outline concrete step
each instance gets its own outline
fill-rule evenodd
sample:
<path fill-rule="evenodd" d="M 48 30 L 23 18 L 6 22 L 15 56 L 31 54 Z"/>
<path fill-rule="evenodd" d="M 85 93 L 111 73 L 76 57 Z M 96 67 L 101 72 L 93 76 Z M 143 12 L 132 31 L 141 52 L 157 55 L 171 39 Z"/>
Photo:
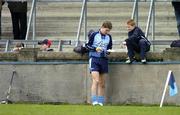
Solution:
<path fill-rule="evenodd" d="M 64 3 L 56 2 L 51 2 L 49 3 L 45 2 L 46 3 L 38 2 L 37 7 L 37 36 L 40 37 L 45 37 L 49 36 L 53 38 L 56 38 L 56 36 L 63 38 L 72 38 L 76 37 L 79 20 L 81 8 L 82 3 L 77 2 L 73 3 L 67 2 L 69 3 L 63 2 Z M 94 28 L 98 29 L 101 25 L 101 23 L 105 20 L 111 20 L 113 24 L 113 27 L 112 34 L 116 40 L 117 39 L 121 36 L 124 37 L 128 36 L 127 35 L 126 26 L 126 20 L 130 18 L 131 16 L 133 3 L 129 2 L 112 2 L 111 4 L 108 2 L 100 2 L 102 3 L 97 2 L 93 3 L 94 2 L 90 2 L 89 4 L 88 2 L 88 30 Z M 172 36 L 176 37 L 177 34 L 176 23 L 174 15 L 173 9 L 170 2 L 156 2 L 156 31 L 155 35 L 159 38 L 164 38 Z M 8 37 L 12 36 L 12 28 L 10 14 L 6 4 L 3 6 L 2 17 L 2 25 L 3 37 L 9 38 Z M 139 24 L 142 29 L 145 30 L 149 6 L 149 3 L 144 2 L 139 4 Z"/>

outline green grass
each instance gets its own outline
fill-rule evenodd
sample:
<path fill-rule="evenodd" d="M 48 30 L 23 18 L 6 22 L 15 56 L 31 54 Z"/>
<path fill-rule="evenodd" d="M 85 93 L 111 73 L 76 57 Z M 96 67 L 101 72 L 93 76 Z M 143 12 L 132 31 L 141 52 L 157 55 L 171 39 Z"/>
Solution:
<path fill-rule="evenodd" d="M 180 115 L 180 107 L 172 107 L 172 106 L 160 108 L 157 106 L 105 106 L 101 107 L 99 106 L 81 105 L 46 105 L 28 104 L 9 104 L 7 105 L 0 105 L 0 115 Z"/>

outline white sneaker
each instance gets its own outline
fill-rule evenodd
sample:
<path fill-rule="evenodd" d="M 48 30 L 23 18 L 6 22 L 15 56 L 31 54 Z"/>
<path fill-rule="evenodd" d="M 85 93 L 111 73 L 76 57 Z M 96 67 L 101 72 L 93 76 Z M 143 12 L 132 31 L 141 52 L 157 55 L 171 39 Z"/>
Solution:
<path fill-rule="evenodd" d="M 146 59 L 142 59 L 141 61 L 144 65 L 146 63 Z"/>
<path fill-rule="evenodd" d="M 101 106 L 103 106 L 103 103 L 97 103 Z"/>
<path fill-rule="evenodd" d="M 125 63 L 127 64 L 130 64 L 134 62 L 136 60 L 132 59 L 133 60 L 128 59 L 128 61 L 127 59 Z"/>
<path fill-rule="evenodd" d="M 96 101 L 95 100 L 92 104 L 93 106 L 98 105 L 98 102 Z"/>
<path fill-rule="evenodd" d="M 132 63 L 131 62 L 129 59 L 124 63 L 128 64 Z"/>

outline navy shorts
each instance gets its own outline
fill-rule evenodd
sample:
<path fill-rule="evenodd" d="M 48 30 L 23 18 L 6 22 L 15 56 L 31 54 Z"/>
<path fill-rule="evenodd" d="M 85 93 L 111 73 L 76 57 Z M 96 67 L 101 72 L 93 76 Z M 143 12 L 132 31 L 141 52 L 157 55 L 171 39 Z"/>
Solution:
<path fill-rule="evenodd" d="M 108 73 L 108 59 L 106 58 L 99 58 L 91 57 L 89 60 L 89 66 L 90 72 L 94 71 L 98 71 L 100 73 Z"/>

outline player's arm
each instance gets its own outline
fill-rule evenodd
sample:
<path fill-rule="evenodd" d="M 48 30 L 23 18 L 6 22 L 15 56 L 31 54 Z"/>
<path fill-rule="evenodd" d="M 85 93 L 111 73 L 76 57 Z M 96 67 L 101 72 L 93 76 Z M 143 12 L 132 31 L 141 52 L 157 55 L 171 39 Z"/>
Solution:
<path fill-rule="evenodd" d="M 95 34 L 93 32 L 93 35 L 91 35 L 87 44 L 85 45 L 88 50 L 91 51 L 96 51 L 96 47 L 94 47 L 92 46 L 94 41 L 94 38 Z"/>
<path fill-rule="evenodd" d="M 110 52 L 108 52 L 108 50 L 111 50 L 112 48 L 112 38 L 110 34 L 109 37 L 110 35 L 110 39 L 109 43 L 107 47 L 107 53 L 109 56 Z"/>

